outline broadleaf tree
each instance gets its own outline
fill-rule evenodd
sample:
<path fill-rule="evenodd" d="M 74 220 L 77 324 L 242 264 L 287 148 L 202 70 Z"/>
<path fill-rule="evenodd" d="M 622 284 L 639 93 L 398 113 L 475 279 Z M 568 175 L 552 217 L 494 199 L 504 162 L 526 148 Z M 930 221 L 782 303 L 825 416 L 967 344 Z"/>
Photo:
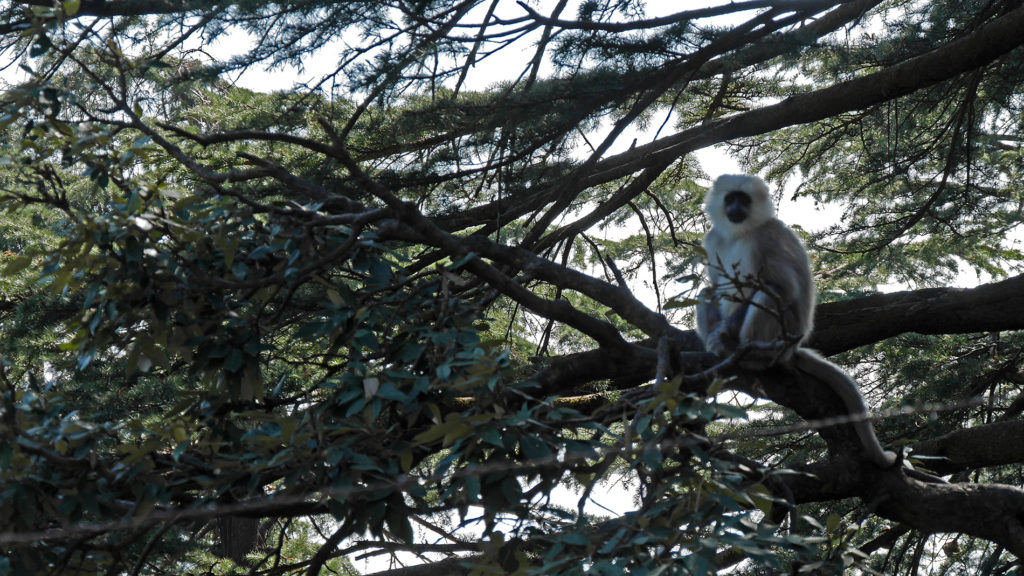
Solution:
<path fill-rule="evenodd" d="M 658 574 L 869 573 L 1010 574 L 1024 557 L 1024 278 L 1021 267 L 1024 6 L 1015 1 L 765 0 L 672 4 L 635 0 L 414 2 L 44 0 L 0 3 L 2 58 L 0 220 L 0 574 L 355 574 L 367 557 L 388 574 Z M 873 408 L 878 436 L 901 453 L 900 466 L 882 470 L 866 461 L 839 400 L 825 385 L 784 365 L 753 372 L 706 353 L 690 326 L 701 280 L 702 194 L 719 167 L 701 164 L 696 153 L 716 146 L 771 183 L 780 204 L 811 199 L 831 223 L 795 222 L 812 255 L 820 302 L 810 343 L 853 374 Z M 627 494 L 615 510 L 602 507 L 611 494 Z"/>

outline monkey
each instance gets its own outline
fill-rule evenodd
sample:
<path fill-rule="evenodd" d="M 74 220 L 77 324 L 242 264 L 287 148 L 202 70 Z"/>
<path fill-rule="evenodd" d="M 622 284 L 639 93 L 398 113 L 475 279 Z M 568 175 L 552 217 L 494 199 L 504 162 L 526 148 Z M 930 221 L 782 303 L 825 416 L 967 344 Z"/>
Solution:
<path fill-rule="evenodd" d="M 858 420 L 853 424 L 867 455 L 879 467 L 888 467 L 896 462 L 896 454 L 883 449 L 867 416 L 868 410 L 855 382 L 843 370 L 802 344 L 812 331 L 816 295 L 808 254 L 796 233 L 776 217 L 767 184 L 759 177 L 747 175 L 723 175 L 716 180 L 706 194 L 704 209 L 712 224 L 704 239 L 708 262 L 706 269 L 708 282 L 697 307 L 697 329 L 708 351 L 725 358 L 745 347 L 739 364 L 744 367 L 765 367 L 775 364 L 790 365 L 826 383 L 842 400 L 850 415 Z"/>

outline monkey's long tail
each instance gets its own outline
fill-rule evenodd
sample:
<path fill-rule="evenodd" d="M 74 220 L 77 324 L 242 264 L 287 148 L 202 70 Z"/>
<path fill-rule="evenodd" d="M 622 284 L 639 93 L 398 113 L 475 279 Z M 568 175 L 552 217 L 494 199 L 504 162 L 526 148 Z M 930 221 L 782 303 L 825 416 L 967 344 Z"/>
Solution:
<path fill-rule="evenodd" d="M 794 363 L 797 368 L 826 383 L 838 394 L 844 403 L 850 416 L 854 419 L 852 423 L 869 458 L 877 465 L 884 468 L 891 466 L 897 461 L 897 454 L 884 450 L 878 440 L 868 415 L 868 409 L 855 381 L 841 369 L 812 350 L 804 348 L 797 348 L 794 354 Z"/>

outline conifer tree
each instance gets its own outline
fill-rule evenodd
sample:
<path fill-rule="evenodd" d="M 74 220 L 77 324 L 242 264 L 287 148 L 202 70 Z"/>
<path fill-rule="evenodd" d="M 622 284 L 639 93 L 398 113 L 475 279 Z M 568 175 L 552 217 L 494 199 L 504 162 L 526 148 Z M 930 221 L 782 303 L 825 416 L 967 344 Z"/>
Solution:
<path fill-rule="evenodd" d="M 1024 277 L 1022 273 L 1024 6 L 1015 1 L 779 0 L 662 4 L 635 0 L 329 2 L 69 0 L 0 3 L 0 136 L 0 572 L 0 576 L 58 574 L 416 574 L 658 574 L 870 573 L 1005 574 L 1019 572 L 1024 554 Z M 811 344 L 858 380 L 883 443 L 902 452 L 899 466 L 881 470 L 867 461 L 838 397 L 812 378 L 783 366 L 755 372 L 706 352 L 691 327 L 702 274 L 703 191 L 720 168 L 700 161 L 714 148 L 770 181 L 780 206 L 815 205 L 817 216 L 795 223 L 811 253 L 820 298 Z"/>

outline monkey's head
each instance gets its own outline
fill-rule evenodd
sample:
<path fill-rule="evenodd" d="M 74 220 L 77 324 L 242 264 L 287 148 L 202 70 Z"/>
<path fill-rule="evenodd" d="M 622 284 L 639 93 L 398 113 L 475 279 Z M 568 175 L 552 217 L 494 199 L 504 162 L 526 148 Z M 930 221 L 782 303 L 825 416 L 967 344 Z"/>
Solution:
<path fill-rule="evenodd" d="M 716 179 L 706 195 L 704 208 L 714 226 L 725 229 L 731 229 L 737 232 L 742 230 L 755 228 L 776 215 L 767 184 L 759 177 L 747 175 L 722 175 Z"/>

